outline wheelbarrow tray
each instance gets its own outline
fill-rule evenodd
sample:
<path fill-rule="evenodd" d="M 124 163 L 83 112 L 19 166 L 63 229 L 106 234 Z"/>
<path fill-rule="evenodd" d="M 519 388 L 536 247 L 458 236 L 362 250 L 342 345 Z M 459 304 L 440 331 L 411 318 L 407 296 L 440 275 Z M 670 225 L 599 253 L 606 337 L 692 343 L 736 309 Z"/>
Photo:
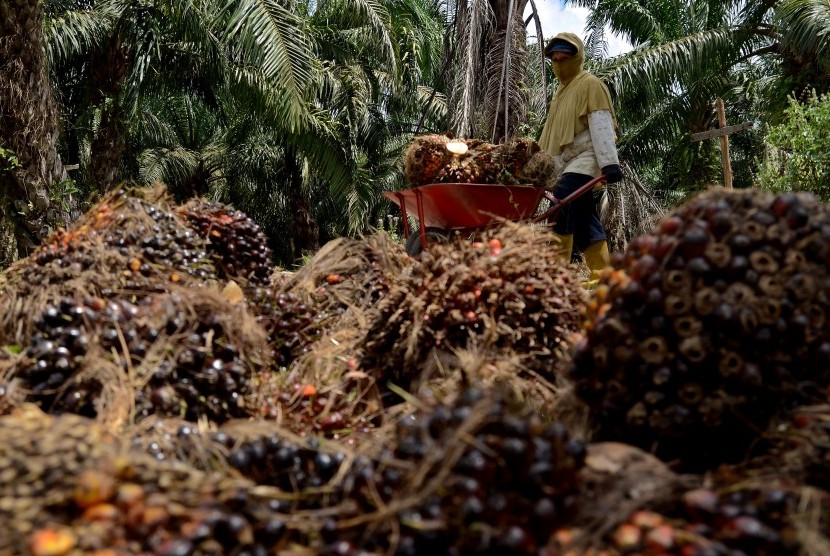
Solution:
<path fill-rule="evenodd" d="M 409 211 L 417 215 L 421 227 L 438 228 L 445 230 L 480 228 L 484 227 L 499 219 L 518 221 L 530 218 L 534 215 L 545 192 L 544 188 L 528 185 L 450 183 L 434 183 L 395 192 L 383 192 L 384 196 L 397 204 L 405 216 Z"/>

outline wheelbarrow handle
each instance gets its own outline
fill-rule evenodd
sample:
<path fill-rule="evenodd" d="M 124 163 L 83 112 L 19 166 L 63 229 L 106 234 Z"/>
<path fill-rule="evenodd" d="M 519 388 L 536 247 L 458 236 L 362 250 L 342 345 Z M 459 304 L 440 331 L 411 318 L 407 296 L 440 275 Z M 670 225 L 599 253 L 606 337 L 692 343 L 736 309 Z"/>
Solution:
<path fill-rule="evenodd" d="M 569 195 L 562 199 L 558 199 L 548 192 L 545 192 L 545 197 L 551 201 L 552 205 L 546 212 L 533 218 L 531 222 L 541 222 L 555 216 L 566 206 L 577 199 L 600 183 L 605 182 L 608 178 L 604 175 L 600 175 L 585 184 Z"/>

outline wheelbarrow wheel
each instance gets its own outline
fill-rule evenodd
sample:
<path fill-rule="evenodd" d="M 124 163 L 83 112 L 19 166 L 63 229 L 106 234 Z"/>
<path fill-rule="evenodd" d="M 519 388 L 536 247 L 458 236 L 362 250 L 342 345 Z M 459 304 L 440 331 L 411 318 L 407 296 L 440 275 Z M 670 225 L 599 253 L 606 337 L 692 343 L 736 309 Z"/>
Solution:
<path fill-rule="evenodd" d="M 405 249 L 408 255 L 415 257 L 419 256 L 423 250 L 423 246 L 421 240 L 420 230 L 413 230 L 410 235 L 405 244 Z M 433 227 L 428 227 L 424 230 L 428 245 L 435 242 L 447 242 L 450 234 L 444 229 Z"/>

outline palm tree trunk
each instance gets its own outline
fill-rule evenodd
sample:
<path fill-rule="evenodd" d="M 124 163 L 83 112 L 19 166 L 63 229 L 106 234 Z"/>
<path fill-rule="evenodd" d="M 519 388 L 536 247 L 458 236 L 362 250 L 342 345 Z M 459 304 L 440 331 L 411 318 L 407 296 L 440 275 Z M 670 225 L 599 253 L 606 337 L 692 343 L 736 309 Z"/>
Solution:
<path fill-rule="evenodd" d="M 91 156 L 87 172 L 89 183 L 102 195 L 107 192 L 116 181 L 123 156 L 126 150 L 126 139 L 121 107 L 115 101 L 111 103 L 104 102 L 102 108 L 99 127 L 90 147 Z"/>
<path fill-rule="evenodd" d="M 58 200 L 51 202 L 50 189 L 69 178 L 57 151 L 58 129 L 58 112 L 48 75 L 41 25 L 42 21 L 42 3 L 38 0 L 0 0 L 0 267 L 5 267 L 15 259 L 28 254 L 38 240 L 48 234 L 52 226 L 68 224 L 70 216 Z"/>
<path fill-rule="evenodd" d="M 88 183 L 103 195 L 115 184 L 127 146 L 124 115 L 124 110 L 118 97 L 129 69 L 129 49 L 124 43 L 121 33 L 115 33 L 101 50 L 93 53 L 90 63 L 92 82 L 97 95 L 93 101 L 100 111 L 99 125 L 90 146 L 90 160 L 87 170 Z"/>
<path fill-rule="evenodd" d="M 519 124 L 524 118 L 525 114 L 521 113 L 523 101 L 518 100 L 524 84 L 520 82 L 521 70 L 526 64 L 526 28 L 522 17 L 528 0 L 491 0 L 490 4 L 495 17 L 494 34 L 490 37 L 488 50 L 491 57 L 487 64 L 493 73 L 498 72 L 498 81 L 493 83 L 494 74 L 490 79 L 495 94 L 488 95 L 487 102 L 493 105 L 484 108 L 491 126 L 488 134 L 492 142 L 498 143 L 515 135 Z"/>
<path fill-rule="evenodd" d="M 289 179 L 288 197 L 292 221 L 292 244 L 291 255 L 293 259 L 298 259 L 304 255 L 317 250 L 319 246 L 319 227 L 311 211 L 309 200 L 303 188 L 302 169 L 296 151 L 292 148 L 287 148 L 285 156 L 285 166 Z"/>

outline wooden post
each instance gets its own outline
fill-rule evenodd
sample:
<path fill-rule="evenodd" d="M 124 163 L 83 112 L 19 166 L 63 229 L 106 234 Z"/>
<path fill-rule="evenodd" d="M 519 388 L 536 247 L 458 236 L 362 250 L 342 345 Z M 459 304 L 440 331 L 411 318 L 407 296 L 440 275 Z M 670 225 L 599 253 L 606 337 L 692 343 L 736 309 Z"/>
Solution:
<path fill-rule="evenodd" d="M 725 135 L 721 137 L 720 136 L 722 160 L 724 177 L 724 187 L 727 189 L 732 189 L 732 173 L 729 149 L 728 136 Z M 723 129 L 726 125 L 725 109 L 723 100 L 719 97 L 716 101 L 716 107 L 718 114 L 719 127 Z"/>
<path fill-rule="evenodd" d="M 729 150 L 728 136 L 736 132 L 752 128 L 753 122 L 746 122 L 731 126 L 726 126 L 726 121 L 724 103 L 722 99 L 718 98 L 715 103 L 716 108 L 718 115 L 719 129 L 692 134 L 690 138 L 691 142 L 697 142 L 716 137 L 720 137 L 723 169 L 724 175 L 724 187 L 728 189 L 733 189 L 733 178 Z"/>

